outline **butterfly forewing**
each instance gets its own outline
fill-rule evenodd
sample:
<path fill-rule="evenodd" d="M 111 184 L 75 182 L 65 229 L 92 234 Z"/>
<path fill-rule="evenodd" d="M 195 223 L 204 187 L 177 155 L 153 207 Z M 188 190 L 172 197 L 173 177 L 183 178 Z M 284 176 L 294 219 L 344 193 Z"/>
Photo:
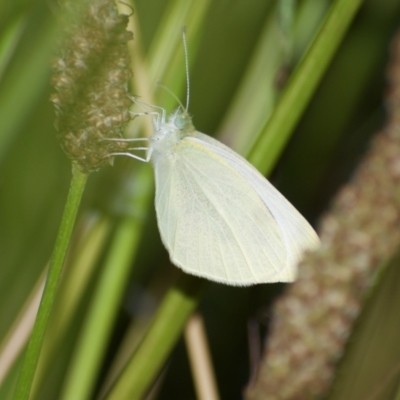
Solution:
<path fill-rule="evenodd" d="M 228 147 L 216 140 L 199 132 L 196 132 L 196 138 L 188 139 L 201 143 L 211 151 L 219 155 L 241 174 L 259 195 L 266 207 L 268 207 L 280 228 L 281 233 L 286 246 L 287 256 L 286 263 L 287 273 L 291 275 L 293 280 L 295 277 L 295 267 L 301 258 L 305 250 L 311 250 L 317 248 L 320 243 L 318 236 L 306 220 L 278 190 L 272 185 L 249 163 L 243 158 Z"/>
<path fill-rule="evenodd" d="M 264 282 L 289 281 L 294 278 L 294 266 L 288 266 L 286 244 L 287 238 L 283 236 L 277 220 L 258 193 L 257 182 L 251 182 L 246 175 L 246 169 L 229 157 L 233 154 L 242 159 L 231 150 L 228 158 L 210 148 L 210 142 L 201 140 L 201 135 L 199 140 L 188 137 L 183 139 L 170 151 L 159 155 L 153 160 L 156 180 L 156 210 L 162 239 L 170 254 L 172 261 L 186 272 L 221 282 L 236 285 L 245 285 Z"/>

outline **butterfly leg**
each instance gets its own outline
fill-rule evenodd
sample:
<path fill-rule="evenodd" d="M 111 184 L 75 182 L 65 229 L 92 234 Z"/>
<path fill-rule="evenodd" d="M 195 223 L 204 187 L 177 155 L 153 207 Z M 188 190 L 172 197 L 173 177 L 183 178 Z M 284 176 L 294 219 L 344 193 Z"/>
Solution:
<path fill-rule="evenodd" d="M 131 95 L 131 100 L 145 111 L 142 113 L 133 113 L 131 114 L 136 116 L 145 115 L 150 115 L 156 118 L 155 124 L 157 129 L 161 126 L 160 125 L 166 121 L 166 111 L 164 108 L 141 101 L 136 98 L 132 96 Z M 147 111 L 145 107 L 150 108 L 157 109 L 161 111 L 159 112 L 151 112 Z"/>
<path fill-rule="evenodd" d="M 146 155 L 146 157 L 141 157 L 134 154 L 132 154 L 128 152 L 118 152 L 114 153 L 111 153 L 104 157 L 124 156 L 127 156 L 143 162 L 149 162 L 150 158 L 149 151 Z"/>

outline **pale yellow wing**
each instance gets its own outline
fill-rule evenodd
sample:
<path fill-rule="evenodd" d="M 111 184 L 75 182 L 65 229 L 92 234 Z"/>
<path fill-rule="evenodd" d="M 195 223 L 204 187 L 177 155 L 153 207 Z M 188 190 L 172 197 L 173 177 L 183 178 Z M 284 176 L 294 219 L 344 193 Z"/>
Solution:
<path fill-rule="evenodd" d="M 205 134 L 196 138 L 188 137 L 183 139 L 169 152 L 159 155 L 153 160 L 156 182 L 156 208 L 159 228 L 163 242 L 168 250 L 173 263 L 188 273 L 231 285 L 247 285 L 266 282 L 291 281 L 295 276 L 295 264 L 289 267 L 286 238 L 273 214 L 260 195 L 257 178 L 248 177 L 254 172 L 249 172 L 241 163 L 249 164 L 232 150 L 223 153 L 227 146 L 217 147 L 202 138 Z M 268 185 L 272 187 L 258 172 L 254 170 Z"/>

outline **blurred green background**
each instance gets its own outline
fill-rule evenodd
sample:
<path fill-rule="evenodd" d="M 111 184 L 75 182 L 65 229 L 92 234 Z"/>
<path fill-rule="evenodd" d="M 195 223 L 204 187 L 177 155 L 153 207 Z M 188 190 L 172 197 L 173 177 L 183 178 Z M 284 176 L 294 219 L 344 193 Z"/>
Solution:
<path fill-rule="evenodd" d="M 50 101 L 50 65 L 55 37 L 59 28 L 57 21 L 58 6 L 50 1 L 2 0 L 0 6 L 0 338 L 4 338 L 49 259 L 56 235 L 70 180 L 70 163 L 59 147 L 54 126 L 54 112 Z M 193 39 L 189 16 L 187 21 L 190 61 L 190 112 L 197 130 L 212 135 L 218 133 L 223 141 L 244 154 L 248 151 L 255 130 L 260 128 L 260 115 L 269 116 L 290 73 L 302 57 L 317 31 L 331 3 L 325 0 L 273 1 L 263 0 L 215 0 L 208 3 Z M 384 124 L 385 67 L 388 61 L 390 41 L 400 21 L 400 3 L 396 0 L 366 0 L 360 10 L 272 174 L 271 181 L 314 225 L 339 186 L 346 180 L 367 147 L 369 138 Z M 200 305 L 207 329 L 221 399 L 240 399 L 249 379 L 248 340 L 248 323 L 256 323 L 261 336 L 267 332 L 272 299 L 284 289 L 282 284 L 261 285 L 249 288 L 237 288 L 209 283 Z M 173 268 L 168 267 L 168 257 L 161 243 L 153 211 L 146 216 L 140 248 L 118 317 L 99 381 L 105 376 L 116 349 L 131 319 L 153 311 Z M 119 158 L 114 165 L 91 175 L 81 209 L 81 216 L 106 215 L 115 223 L 127 210 L 119 202 L 119 196 L 130 190 L 140 190 L 140 185 L 125 179 L 134 179 L 138 162 Z M 180 39 L 181 26 L 164 23 L 173 5 L 180 7 L 177 1 L 139 0 L 133 5 L 135 18 L 139 21 L 141 33 L 135 32 L 145 54 L 153 48 L 160 28 L 174 30 Z M 169 360 L 157 397 L 161 399 L 193 399 L 195 395 L 184 344 L 181 340 Z M 57 383 L 47 388 L 50 398 L 57 398 L 69 356 L 65 353 L 65 362 L 53 378 Z M 184 97 L 184 77 L 179 70 L 180 84 L 169 83 L 168 74 L 161 80 Z M 183 57 L 176 59 L 183 71 Z M 90 300 L 90 286 L 83 305 Z M 161 106 L 165 93 L 159 93 Z M 85 319 L 83 310 L 77 320 Z"/>

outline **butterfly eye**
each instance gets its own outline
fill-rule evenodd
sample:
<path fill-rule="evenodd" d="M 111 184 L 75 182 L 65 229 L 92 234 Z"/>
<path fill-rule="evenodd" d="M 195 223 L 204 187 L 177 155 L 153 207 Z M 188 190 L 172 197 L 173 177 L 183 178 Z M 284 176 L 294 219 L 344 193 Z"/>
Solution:
<path fill-rule="evenodd" d="M 174 120 L 174 125 L 179 129 L 183 129 L 186 124 L 187 123 L 186 118 L 181 116 L 177 116 Z"/>

